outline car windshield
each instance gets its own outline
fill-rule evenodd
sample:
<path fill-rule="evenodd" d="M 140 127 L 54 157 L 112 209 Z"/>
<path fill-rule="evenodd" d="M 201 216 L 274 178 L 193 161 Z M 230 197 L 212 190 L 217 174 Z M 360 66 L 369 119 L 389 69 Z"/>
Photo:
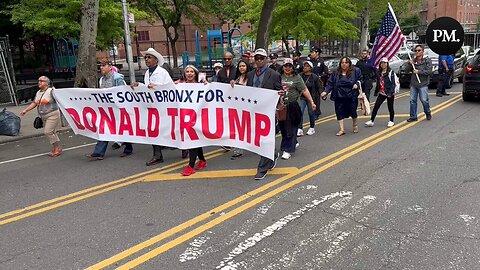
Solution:
<path fill-rule="evenodd" d="M 414 59 L 414 55 L 413 52 L 409 51 L 401 51 L 403 52 L 398 52 L 397 54 L 398 58 L 400 58 L 402 60 L 408 60 L 410 59 L 408 55 L 409 53 L 412 59 L 413 57 Z"/>

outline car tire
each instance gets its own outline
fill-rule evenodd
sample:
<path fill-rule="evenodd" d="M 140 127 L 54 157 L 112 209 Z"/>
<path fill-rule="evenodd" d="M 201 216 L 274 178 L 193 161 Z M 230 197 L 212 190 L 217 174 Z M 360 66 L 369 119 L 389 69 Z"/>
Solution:
<path fill-rule="evenodd" d="M 463 101 L 468 102 L 473 100 L 473 97 L 472 96 L 467 94 L 464 92 L 462 92 L 462 97 Z"/>

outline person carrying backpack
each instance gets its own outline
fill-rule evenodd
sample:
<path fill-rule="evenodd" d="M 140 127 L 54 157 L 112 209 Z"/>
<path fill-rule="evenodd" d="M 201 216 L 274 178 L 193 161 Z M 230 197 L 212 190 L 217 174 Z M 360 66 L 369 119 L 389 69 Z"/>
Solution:
<path fill-rule="evenodd" d="M 377 74 L 377 82 L 375 92 L 375 94 L 378 94 L 371 116 L 370 120 L 365 123 L 365 127 L 370 127 L 374 126 L 374 121 L 378 111 L 383 102 L 387 99 L 387 104 L 390 117 L 387 127 L 391 127 L 394 126 L 394 103 L 395 95 L 399 92 L 400 84 L 399 80 L 397 76 L 390 67 L 387 58 L 382 58 L 380 61 L 380 65 Z"/>

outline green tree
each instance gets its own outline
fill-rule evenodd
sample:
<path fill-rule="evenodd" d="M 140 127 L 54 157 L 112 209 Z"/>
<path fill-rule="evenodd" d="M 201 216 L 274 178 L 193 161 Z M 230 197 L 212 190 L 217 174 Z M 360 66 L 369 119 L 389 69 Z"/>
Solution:
<path fill-rule="evenodd" d="M 176 43 L 179 37 L 182 24 L 182 18 L 184 17 L 190 19 L 194 24 L 202 29 L 204 29 L 209 22 L 208 18 L 210 18 L 214 16 L 211 9 L 212 5 L 218 1 L 212 2 L 208 0 L 178 0 L 174 1 L 166 0 L 137 0 L 136 3 L 137 7 L 149 15 L 149 19 L 153 21 L 160 20 L 164 29 L 172 51 L 174 63 L 177 67 L 177 54 Z"/>
<path fill-rule="evenodd" d="M 272 26 L 270 31 L 261 30 L 260 14 L 263 0 L 246 0 L 244 5 L 241 10 L 243 20 L 251 22 L 257 30 L 255 33 L 261 32 L 262 35 L 266 34 L 270 41 L 272 38 L 279 39 L 289 35 L 301 40 L 310 39 L 317 39 L 324 36 L 335 37 L 340 37 L 356 36 L 357 30 L 350 21 L 356 17 L 355 9 L 350 0 L 331 0 L 327 1 L 321 0 L 278 0 L 272 14 Z"/>
<path fill-rule="evenodd" d="M 80 36 L 81 27 L 80 23 L 82 14 L 81 11 L 83 0 L 22 0 L 11 6 L 11 14 L 13 23 L 21 24 L 26 31 L 26 36 L 43 35 L 58 38 L 69 37 L 77 40 Z M 121 2 L 116 0 L 99 0 L 98 23 L 97 48 L 104 49 L 110 46 L 112 40 L 116 41 L 121 40 L 123 33 L 123 20 L 121 8 Z M 139 17 L 145 17 L 145 14 L 132 10 Z"/>

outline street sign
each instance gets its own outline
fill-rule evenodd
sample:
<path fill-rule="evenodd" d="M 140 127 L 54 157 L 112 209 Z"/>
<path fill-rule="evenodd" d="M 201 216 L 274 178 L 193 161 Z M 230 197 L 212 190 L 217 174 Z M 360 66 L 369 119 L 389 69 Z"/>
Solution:
<path fill-rule="evenodd" d="M 135 22 L 134 14 L 132 13 L 128 13 L 128 21 L 130 24 L 134 24 Z"/>

